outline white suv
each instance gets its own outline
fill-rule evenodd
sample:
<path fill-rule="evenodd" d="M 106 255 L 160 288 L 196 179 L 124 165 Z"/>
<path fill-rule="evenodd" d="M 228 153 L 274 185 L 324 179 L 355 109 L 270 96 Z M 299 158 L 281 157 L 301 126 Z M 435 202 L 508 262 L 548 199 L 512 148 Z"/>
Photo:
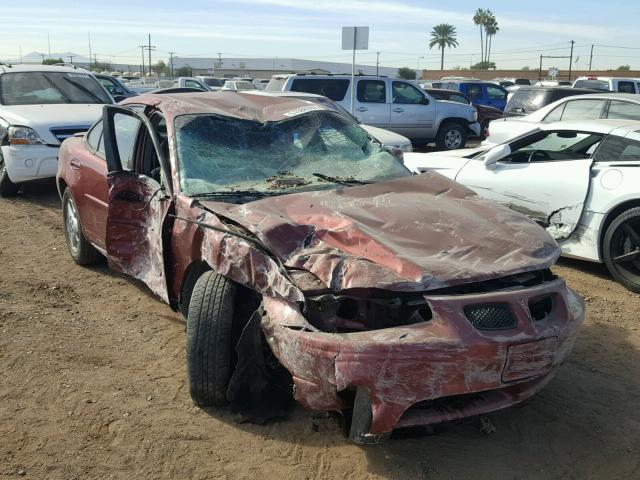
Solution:
<path fill-rule="evenodd" d="M 103 105 L 114 103 L 113 99 L 96 78 L 85 70 L 68 66 L 22 65 L 13 66 L 0 64 L 0 196 L 10 196 L 17 193 L 20 183 L 43 178 L 56 177 L 58 148 L 64 139 L 85 131 L 100 117 Z"/>

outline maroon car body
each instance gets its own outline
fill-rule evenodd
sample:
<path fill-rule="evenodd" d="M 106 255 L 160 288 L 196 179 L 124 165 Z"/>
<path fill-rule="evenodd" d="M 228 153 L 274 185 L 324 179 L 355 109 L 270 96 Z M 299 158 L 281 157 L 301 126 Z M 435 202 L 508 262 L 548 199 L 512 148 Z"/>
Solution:
<path fill-rule="evenodd" d="M 352 439 L 361 443 L 380 441 L 396 427 L 433 424 L 497 410 L 529 398 L 547 384 L 570 352 L 585 311 L 581 299 L 548 270 L 558 257 L 558 248 L 544 230 L 522 215 L 482 199 L 469 190 L 433 172 L 369 184 L 280 195 L 247 202 L 214 201 L 187 196 L 182 190 L 176 140 L 176 119 L 185 114 L 206 114 L 267 124 L 307 113 L 310 103 L 296 99 L 224 92 L 199 94 L 143 95 L 104 109 L 121 115 L 126 108 L 150 120 L 135 138 L 130 172 L 106 163 L 111 147 L 107 138 L 100 135 L 100 122 L 83 138 L 67 139 L 61 148 L 57 181 L 61 196 L 67 188 L 76 204 L 84 238 L 107 257 L 110 267 L 139 279 L 173 308 L 187 312 L 190 291 L 203 265 L 261 295 L 261 329 L 275 357 L 291 374 L 295 399 L 312 410 L 341 410 L 353 408 Z M 151 175 L 141 158 L 146 145 L 153 145 L 163 175 Z M 151 132 L 158 119 L 165 119 L 157 134 Z"/>

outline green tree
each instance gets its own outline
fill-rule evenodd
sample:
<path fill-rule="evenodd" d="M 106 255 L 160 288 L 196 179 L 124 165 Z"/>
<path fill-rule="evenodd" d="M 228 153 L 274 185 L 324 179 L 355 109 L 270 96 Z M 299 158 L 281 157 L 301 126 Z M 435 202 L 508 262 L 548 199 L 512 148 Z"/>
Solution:
<path fill-rule="evenodd" d="M 191 67 L 187 66 L 183 66 L 175 70 L 175 76 L 182 77 L 188 77 L 192 76 L 192 71 Z"/>
<path fill-rule="evenodd" d="M 43 65 L 53 65 L 59 63 L 64 63 L 62 59 L 63 58 L 50 58 L 48 59 L 44 59 L 42 62 Z"/>
<path fill-rule="evenodd" d="M 525 66 L 520 69 L 524 71 L 529 71 L 530 69 L 530 67 L 529 66 Z"/>
<path fill-rule="evenodd" d="M 492 42 L 492 38 L 496 35 L 499 30 L 498 24 L 496 19 L 494 15 L 490 10 L 486 10 L 486 19 L 484 27 L 485 29 L 485 37 L 486 41 L 485 56 L 484 61 L 489 62 L 491 53 Z"/>
<path fill-rule="evenodd" d="M 480 30 L 481 46 L 481 60 L 485 59 L 484 58 L 484 51 L 483 38 L 484 26 L 486 22 L 487 14 L 485 10 L 480 8 L 476 10 L 476 11 L 473 17 L 473 21 L 476 26 L 479 26 Z"/>
<path fill-rule="evenodd" d="M 158 76 L 166 76 L 170 75 L 170 70 L 163 60 L 159 60 L 158 63 L 153 66 L 153 68 Z"/>
<path fill-rule="evenodd" d="M 411 80 L 416 79 L 416 70 L 412 69 L 408 67 L 402 67 L 398 69 L 397 78 L 398 76 L 398 78 Z"/>
<path fill-rule="evenodd" d="M 618 71 L 630 71 L 631 69 L 632 68 L 628 65 L 622 65 L 617 68 Z"/>
<path fill-rule="evenodd" d="M 112 66 L 110 63 L 102 62 L 96 62 L 91 65 L 93 70 L 104 71 L 112 71 Z"/>
<path fill-rule="evenodd" d="M 496 69 L 496 64 L 493 62 L 482 61 L 471 66 L 472 71 L 473 70 L 483 70 Z"/>
<path fill-rule="evenodd" d="M 444 70 L 444 48 L 454 48 L 458 46 L 457 36 L 455 26 L 448 24 L 440 24 L 433 27 L 429 44 L 429 48 L 432 48 L 437 45 L 441 51 L 441 70 Z"/>

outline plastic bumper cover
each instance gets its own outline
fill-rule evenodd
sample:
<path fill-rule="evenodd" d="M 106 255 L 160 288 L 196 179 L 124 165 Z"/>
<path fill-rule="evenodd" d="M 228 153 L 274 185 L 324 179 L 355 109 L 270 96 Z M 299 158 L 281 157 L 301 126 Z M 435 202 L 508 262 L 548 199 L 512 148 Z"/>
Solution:
<path fill-rule="evenodd" d="M 55 177 L 57 172 L 59 147 L 55 146 L 41 145 L 10 145 L 2 147 L 2 151 L 9 178 L 13 183 L 19 183 L 44 178 Z"/>

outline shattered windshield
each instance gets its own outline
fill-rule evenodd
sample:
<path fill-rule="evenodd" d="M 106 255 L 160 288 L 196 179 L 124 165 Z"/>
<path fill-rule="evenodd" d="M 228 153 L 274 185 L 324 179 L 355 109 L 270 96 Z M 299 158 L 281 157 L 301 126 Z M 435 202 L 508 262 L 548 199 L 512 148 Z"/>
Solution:
<path fill-rule="evenodd" d="M 312 111 L 281 121 L 264 123 L 206 114 L 180 115 L 175 121 L 178 162 L 181 190 L 188 195 L 240 192 L 262 194 L 278 194 L 309 190 L 336 188 L 341 185 L 353 185 L 391 179 L 411 175 L 402 163 L 376 143 L 357 125 L 331 111 Z"/>

